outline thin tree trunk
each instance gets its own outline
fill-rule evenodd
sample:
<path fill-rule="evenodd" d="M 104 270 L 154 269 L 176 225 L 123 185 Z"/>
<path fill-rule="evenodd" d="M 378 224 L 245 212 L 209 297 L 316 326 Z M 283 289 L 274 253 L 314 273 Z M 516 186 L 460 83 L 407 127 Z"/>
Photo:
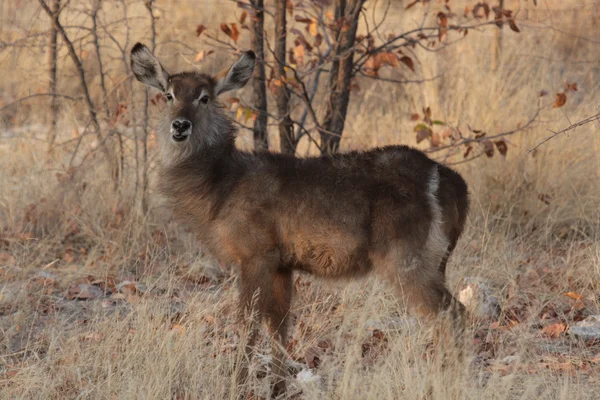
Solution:
<path fill-rule="evenodd" d="M 251 0 L 255 15 L 251 23 L 253 36 L 252 37 L 252 49 L 255 53 L 257 58 L 257 65 L 254 72 L 253 83 L 253 94 L 252 105 L 258 114 L 254 122 L 253 134 L 255 150 L 268 150 L 267 115 L 267 108 L 266 79 L 264 57 L 264 0 Z"/>
<path fill-rule="evenodd" d="M 331 69 L 329 95 L 325 118 L 321 124 L 322 128 L 320 133 L 322 150 L 327 153 L 335 153 L 338 149 L 345 122 L 350 96 L 350 86 L 354 64 L 354 46 L 360 13 L 364 0 L 337 0 L 335 7 L 336 20 L 341 24 L 336 33 L 336 55 Z"/>
<path fill-rule="evenodd" d="M 288 154 L 295 154 L 296 144 L 294 138 L 293 126 L 290 114 L 289 103 L 290 93 L 285 80 L 286 41 L 287 36 L 286 27 L 286 1 L 275 1 L 275 49 L 274 54 L 276 59 L 276 63 L 274 73 L 274 78 L 277 82 L 275 96 L 277 104 L 279 122 L 280 152 Z"/>
<path fill-rule="evenodd" d="M 100 9 L 101 5 L 101 0 L 94 0 L 92 11 L 92 35 L 98 63 L 100 83 L 103 97 L 102 102 L 105 113 L 106 118 L 109 119 L 109 109 L 107 101 L 108 101 L 107 96 L 108 98 L 105 82 L 104 70 L 104 66 L 102 61 L 98 33 L 97 20 L 98 22 L 98 13 Z"/>
<path fill-rule="evenodd" d="M 502 49 L 503 33 L 503 26 L 501 26 L 496 29 L 495 34 L 494 40 L 492 46 L 492 64 L 491 62 L 492 71 L 496 72 L 499 67 Z M 499 0 L 499 4 L 498 6 L 502 11 L 504 4 L 504 0 Z"/>
<path fill-rule="evenodd" d="M 51 98 L 51 119 L 50 130 L 48 134 L 48 152 L 50 155 L 53 151 L 53 147 L 56 139 L 58 118 L 58 101 L 55 95 L 57 86 L 57 50 L 58 52 L 57 43 L 58 31 L 53 25 L 49 32 L 48 66 L 49 68 L 49 88 L 48 92 L 54 94 Z M 52 0 L 50 3 L 50 9 L 53 15 L 58 14 L 60 7 L 60 0 Z"/>
<path fill-rule="evenodd" d="M 142 153 L 143 158 L 142 183 L 142 210 L 145 214 L 149 208 L 148 198 L 149 196 L 149 168 L 148 149 L 149 127 L 149 92 L 146 88 L 144 111 Z M 146 0 L 145 4 L 150 16 L 151 26 L 151 39 L 150 50 L 154 53 L 156 46 L 156 30 L 155 21 L 153 15 L 153 4 L 154 0 Z"/>
<path fill-rule="evenodd" d="M 134 79 L 129 79 L 129 93 L 130 97 L 129 106 L 129 114 L 131 118 L 131 122 L 134 147 L 135 173 L 135 184 L 133 197 L 134 201 L 138 199 L 138 195 L 140 184 L 139 161 L 139 151 L 138 128 L 135 104 L 133 95 L 134 91 Z M 130 69 L 130 65 L 127 50 L 129 49 L 130 37 L 130 26 L 128 20 L 128 12 L 126 0 L 120 0 L 123 10 L 123 17 L 126 22 L 125 31 L 125 41 L 121 54 L 125 72 L 129 76 L 131 72 Z"/>
<path fill-rule="evenodd" d="M 85 71 L 73 45 L 66 32 L 59 21 L 59 13 L 54 14 L 45 2 L 44 0 L 38 0 L 42 8 L 52 20 L 53 27 L 60 35 L 67 48 L 70 57 L 75 65 L 78 73 L 81 86 L 83 91 L 84 97 L 90 116 L 91 123 L 98 138 L 99 145 L 109 163 L 111 157 L 101 132 L 96 110 L 95 106 L 92 100 L 86 80 Z"/>
<path fill-rule="evenodd" d="M 102 0 L 94 0 L 92 11 L 92 35 L 98 63 L 100 83 L 102 94 L 102 103 L 104 110 L 106 120 L 108 121 L 110 117 L 110 113 L 108 103 L 108 94 L 105 81 L 105 72 L 102 58 L 99 38 L 98 33 L 98 13 L 101 7 Z M 112 130 L 109 136 L 116 136 L 117 140 L 117 147 L 113 154 L 118 154 L 118 157 L 112 159 L 110 164 L 111 172 L 111 176 L 113 180 L 113 190 L 118 191 L 124 163 L 124 159 L 122 138 L 119 132 Z"/>

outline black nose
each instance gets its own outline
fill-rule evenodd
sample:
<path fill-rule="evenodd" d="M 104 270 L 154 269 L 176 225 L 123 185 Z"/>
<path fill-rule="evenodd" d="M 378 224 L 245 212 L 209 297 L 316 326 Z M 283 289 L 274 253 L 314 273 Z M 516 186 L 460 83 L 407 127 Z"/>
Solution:
<path fill-rule="evenodd" d="M 173 129 L 180 134 L 182 134 L 188 130 L 191 126 L 191 122 L 188 120 L 177 119 L 172 122 L 172 129 Z"/>

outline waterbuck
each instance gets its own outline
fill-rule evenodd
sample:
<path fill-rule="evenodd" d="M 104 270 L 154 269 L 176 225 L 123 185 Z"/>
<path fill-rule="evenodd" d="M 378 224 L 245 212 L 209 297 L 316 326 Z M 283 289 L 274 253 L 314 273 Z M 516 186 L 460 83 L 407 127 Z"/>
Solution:
<path fill-rule="evenodd" d="M 244 86 L 252 76 L 255 63 L 255 53 L 247 51 L 229 68 L 213 77 L 199 72 L 168 73 L 147 47 L 138 42 L 131 51 L 132 71 L 140 82 L 160 90 L 167 97 L 167 104 L 158 133 L 162 155 L 160 187 L 178 217 L 189 224 L 197 235 L 204 249 L 225 263 L 240 265 L 240 315 L 253 306 L 260 317 L 266 320 L 273 334 L 273 372 L 276 377 L 273 394 L 281 393 L 285 389 L 284 353 L 288 315 L 291 301 L 293 271 L 300 271 L 327 278 L 358 277 L 373 273 L 393 285 L 409 307 L 425 316 L 449 315 L 453 326 L 460 326 L 464 310 L 447 289 L 445 283 L 446 262 L 463 230 L 468 209 L 468 187 L 458 173 L 430 159 L 420 151 L 404 146 L 390 146 L 367 151 L 306 158 L 268 152 L 243 152 L 234 147 L 236 129 L 217 101 L 219 95 Z M 256 322 L 250 329 L 246 350 L 248 357 L 257 337 Z M 238 368 L 238 383 L 246 379 L 246 365 Z"/>

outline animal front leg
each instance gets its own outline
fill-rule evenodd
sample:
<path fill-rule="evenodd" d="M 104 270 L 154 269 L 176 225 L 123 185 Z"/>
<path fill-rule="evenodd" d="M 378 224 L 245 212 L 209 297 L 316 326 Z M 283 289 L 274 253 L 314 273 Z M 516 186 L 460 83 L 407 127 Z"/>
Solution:
<path fill-rule="evenodd" d="M 266 316 L 272 336 L 271 341 L 272 355 L 273 361 L 271 369 L 273 375 L 272 386 L 272 397 L 275 398 L 285 393 L 286 389 L 286 380 L 288 372 L 285 366 L 285 361 L 287 357 L 286 345 L 287 343 L 287 333 L 289 314 L 292 296 L 292 271 L 288 269 L 278 269 L 273 276 L 271 296 L 271 301 L 266 311 Z"/>

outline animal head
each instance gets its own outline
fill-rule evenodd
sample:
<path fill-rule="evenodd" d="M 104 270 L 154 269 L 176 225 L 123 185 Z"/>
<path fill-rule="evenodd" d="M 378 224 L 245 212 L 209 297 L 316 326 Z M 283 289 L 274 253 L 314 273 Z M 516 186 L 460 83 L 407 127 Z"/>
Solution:
<path fill-rule="evenodd" d="M 248 82 L 252 75 L 256 58 L 252 51 L 243 52 L 238 61 L 230 67 L 213 76 L 198 72 L 185 72 L 174 74 L 169 74 L 158 60 L 145 45 L 138 43 L 131 50 L 131 67 L 136 78 L 141 82 L 162 92 L 168 101 L 159 131 L 159 139 L 162 143 L 163 151 L 169 151 L 184 155 L 231 139 L 232 131 L 229 120 L 222 114 L 221 107 L 216 99 L 220 95 L 229 91 L 241 88 Z"/>

